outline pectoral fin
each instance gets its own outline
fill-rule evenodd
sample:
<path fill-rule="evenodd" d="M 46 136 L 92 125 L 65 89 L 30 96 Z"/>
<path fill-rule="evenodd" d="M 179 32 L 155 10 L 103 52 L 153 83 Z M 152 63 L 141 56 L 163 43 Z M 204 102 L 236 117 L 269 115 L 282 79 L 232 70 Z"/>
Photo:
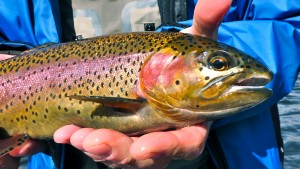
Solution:
<path fill-rule="evenodd" d="M 1 157 L 13 150 L 20 146 L 26 141 L 30 138 L 27 134 L 20 134 L 22 135 L 17 135 L 6 139 L 4 140 L 0 140 L 0 157 Z"/>
<path fill-rule="evenodd" d="M 120 109 L 131 110 L 129 111 L 134 111 L 144 106 L 147 102 L 147 100 L 145 99 L 132 99 L 116 97 L 111 97 L 93 96 L 85 96 L 73 95 L 68 97 L 79 100 L 84 101 L 88 101 L 93 102 L 100 103 L 104 106 L 109 107 Z"/>

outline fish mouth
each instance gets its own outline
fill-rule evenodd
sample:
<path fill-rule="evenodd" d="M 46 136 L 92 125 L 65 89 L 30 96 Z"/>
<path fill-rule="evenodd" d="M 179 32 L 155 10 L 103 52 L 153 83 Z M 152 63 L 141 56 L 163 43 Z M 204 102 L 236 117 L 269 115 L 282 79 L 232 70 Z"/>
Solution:
<path fill-rule="evenodd" d="M 242 79 L 237 82 L 233 84 L 236 86 L 264 86 L 269 83 L 272 78 L 264 77 L 249 77 L 251 78 L 243 79 Z"/>
<path fill-rule="evenodd" d="M 268 98 L 271 94 L 272 96 L 272 90 L 264 86 L 266 85 L 271 81 L 272 77 L 272 76 L 265 76 L 260 77 L 253 77 L 242 79 L 241 79 L 232 85 L 230 89 L 224 93 L 233 92 L 238 92 L 236 91 L 245 92 L 260 92 L 264 93 Z"/>
<path fill-rule="evenodd" d="M 211 99 L 202 100 L 201 102 L 204 107 L 201 111 L 201 115 L 203 118 L 213 120 L 232 115 L 255 106 L 263 102 L 269 98 L 273 94 L 272 90 L 264 86 L 271 81 L 272 77 L 271 74 L 264 74 L 260 76 L 256 74 L 249 75 L 249 73 L 247 77 L 244 73 L 239 73 L 234 75 L 233 75 L 226 78 L 222 78 L 223 82 L 229 81 L 235 75 L 238 80 L 232 82 L 229 88 L 221 93 L 218 97 Z"/>
<path fill-rule="evenodd" d="M 222 96 L 239 92 L 239 93 L 244 92 L 242 93 L 249 92 L 260 92 L 265 93 L 264 90 L 266 90 L 266 94 L 268 97 L 271 91 L 271 90 L 265 87 L 265 85 L 269 83 L 272 79 L 273 74 L 268 72 L 266 73 L 258 74 L 252 73 L 254 72 L 248 73 L 243 71 L 239 71 L 239 72 L 230 73 L 230 74 L 220 77 L 217 78 L 213 80 L 202 88 L 200 92 L 200 97 L 206 99 L 215 99 Z M 223 90 L 218 88 L 218 83 L 223 83 L 223 84 L 228 86 L 228 88 L 227 89 L 223 88 Z"/>

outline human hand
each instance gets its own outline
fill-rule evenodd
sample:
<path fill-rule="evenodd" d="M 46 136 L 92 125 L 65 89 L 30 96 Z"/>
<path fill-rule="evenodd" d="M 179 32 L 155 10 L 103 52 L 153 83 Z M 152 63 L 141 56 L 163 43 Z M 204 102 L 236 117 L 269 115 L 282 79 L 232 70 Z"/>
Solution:
<path fill-rule="evenodd" d="M 201 124 L 183 128 L 172 131 L 150 133 L 139 137 L 129 137 L 119 132 L 108 129 L 102 129 L 82 128 L 72 125 L 65 126 L 57 130 L 54 135 L 54 139 L 57 143 L 70 144 L 86 153 L 89 156 L 97 162 L 101 162 L 111 167 L 132 168 L 165 168 L 172 159 L 183 159 L 190 160 L 196 158 L 203 150 L 211 122 L 206 125 Z M 218 0 L 214 1 L 206 0 L 201 0 L 197 5 L 195 9 L 195 18 L 192 27 L 183 31 L 185 32 L 197 35 L 205 36 L 210 38 L 217 39 L 217 30 L 219 24 L 231 5 L 231 0 Z"/>

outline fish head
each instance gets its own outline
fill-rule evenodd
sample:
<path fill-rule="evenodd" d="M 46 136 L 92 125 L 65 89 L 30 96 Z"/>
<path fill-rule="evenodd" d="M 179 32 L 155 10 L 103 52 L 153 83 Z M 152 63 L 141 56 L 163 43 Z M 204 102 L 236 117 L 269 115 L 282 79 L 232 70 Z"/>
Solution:
<path fill-rule="evenodd" d="M 156 53 L 145 63 L 140 75 L 141 88 L 149 102 L 158 108 L 167 116 L 171 117 L 176 120 L 183 120 L 200 119 L 205 121 L 212 120 L 231 115 L 261 103 L 272 95 L 272 90 L 264 86 L 272 80 L 273 74 L 265 65 L 250 56 L 239 50 L 224 44 L 205 38 L 197 36 L 184 36 L 169 43 Z"/>

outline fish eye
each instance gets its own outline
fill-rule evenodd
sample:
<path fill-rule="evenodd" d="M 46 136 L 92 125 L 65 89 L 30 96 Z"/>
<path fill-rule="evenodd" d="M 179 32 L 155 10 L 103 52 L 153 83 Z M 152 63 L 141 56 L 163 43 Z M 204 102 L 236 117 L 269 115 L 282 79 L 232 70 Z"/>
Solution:
<path fill-rule="evenodd" d="M 215 70 L 220 71 L 227 70 L 229 66 L 228 60 L 225 57 L 221 56 L 216 56 L 212 58 L 211 58 L 209 62 L 210 67 L 214 69 Z"/>
<path fill-rule="evenodd" d="M 233 59 L 232 55 L 227 52 L 222 50 L 217 50 L 219 51 L 212 52 L 207 58 L 207 63 L 209 67 L 210 68 L 217 71 L 222 71 L 227 70 L 234 66 L 235 64 L 234 57 Z"/>

